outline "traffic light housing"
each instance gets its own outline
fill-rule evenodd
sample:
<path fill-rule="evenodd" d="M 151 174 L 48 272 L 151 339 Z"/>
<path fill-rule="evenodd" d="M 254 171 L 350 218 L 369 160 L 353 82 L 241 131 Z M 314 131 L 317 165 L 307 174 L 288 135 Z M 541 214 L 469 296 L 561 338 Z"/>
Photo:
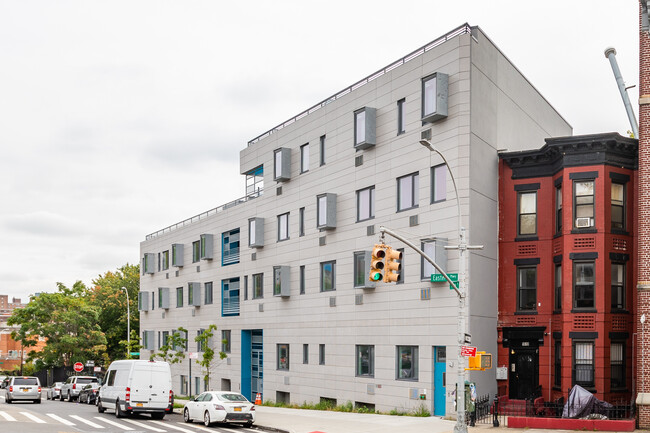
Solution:
<path fill-rule="evenodd" d="M 478 370 L 483 371 L 486 369 L 492 369 L 492 354 L 484 352 L 477 352 L 476 357 L 468 357 L 468 366 L 467 370 Z"/>
<path fill-rule="evenodd" d="M 384 279 L 385 265 L 385 261 L 387 246 L 382 244 L 375 244 L 375 245 L 372 251 L 369 276 L 369 280 L 373 282 L 379 282 Z"/>
<path fill-rule="evenodd" d="M 401 264 L 397 261 L 402 259 L 402 254 L 401 252 L 390 247 L 387 247 L 386 251 L 385 268 L 385 273 L 383 281 L 386 283 L 397 282 L 401 268 Z"/>

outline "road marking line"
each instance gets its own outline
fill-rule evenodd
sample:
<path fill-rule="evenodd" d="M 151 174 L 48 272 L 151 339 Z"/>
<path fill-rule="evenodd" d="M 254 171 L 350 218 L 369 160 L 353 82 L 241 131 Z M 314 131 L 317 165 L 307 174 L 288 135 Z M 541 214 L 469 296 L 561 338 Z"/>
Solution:
<path fill-rule="evenodd" d="M 70 417 L 75 419 L 88 425 L 92 427 L 97 428 L 103 429 L 105 427 L 104 426 L 97 424 L 91 421 L 85 419 L 77 415 L 70 415 Z"/>
<path fill-rule="evenodd" d="M 167 423 L 160 421 L 150 421 L 153 423 L 164 426 L 165 427 L 170 428 L 181 431 L 185 433 L 195 433 L 194 431 L 183 428 L 176 426 L 171 423 Z"/>
<path fill-rule="evenodd" d="M 154 427 L 148 425 L 148 423 L 142 423 L 137 421 L 126 419 L 123 420 L 132 424 L 142 428 L 149 429 L 156 432 L 166 432 L 166 430 L 161 429 Z"/>
<path fill-rule="evenodd" d="M 209 429 L 201 426 L 190 423 L 188 424 L 184 424 L 191 428 L 195 428 L 196 429 L 205 431 L 210 432 L 214 432 L 214 430 L 213 429 Z M 240 433 L 239 431 L 238 433 Z"/>
<path fill-rule="evenodd" d="M 73 423 L 72 422 L 58 416 L 58 415 L 50 413 L 49 413 L 46 415 L 57 421 L 66 425 L 73 426 L 77 424 Z"/>
<path fill-rule="evenodd" d="M 102 421 L 125 430 L 130 431 L 134 430 L 134 429 L 126 425 L 118 423 L 107 418 L 101 417 L 95 417 L 95 419 Z"/>
<path fill-rule="evenodd" d="M 37 423 L 45 423 L 47 422 L 35 416 L 28 412 L 19 412 L 23 415 Z"/>
<path fill-rule="evenodd" d="M 17 421 L 16 419 L 7 413 L 5 412 L 0 412 L 0 416 L 1 416 L 6 419 L 4 420 L 11 421 Z"/>

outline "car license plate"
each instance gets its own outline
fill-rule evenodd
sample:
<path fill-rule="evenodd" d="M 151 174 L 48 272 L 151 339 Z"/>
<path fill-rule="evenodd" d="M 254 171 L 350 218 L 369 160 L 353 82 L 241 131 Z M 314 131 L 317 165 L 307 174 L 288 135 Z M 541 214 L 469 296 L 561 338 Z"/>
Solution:
<path fill-rule="evenodd" d="M 242 410 L 242 408 L 240 407 L 235 407 L 234 410 L 236 412 L 241 412 Z"/>
<path fill-rule="evenodd" d="M 30 390 L 26 388 L 23 388 L 22 391 L 25 392 L 29 392 Z"/>
<path fill-rule="evenodd" d="M 138 403 L 137 402 L 136 407 L 143 407 L 143 403 Z"/>

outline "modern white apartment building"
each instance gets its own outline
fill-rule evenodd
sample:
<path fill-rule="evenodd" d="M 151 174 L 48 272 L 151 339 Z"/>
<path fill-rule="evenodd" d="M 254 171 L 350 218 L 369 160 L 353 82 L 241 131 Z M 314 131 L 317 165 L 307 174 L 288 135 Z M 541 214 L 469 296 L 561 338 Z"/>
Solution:
<path fill-rule="evenodd" d="M 372 283 L 367 279 L 369 252 L 378 241 L 380 225 L 396 231 L 428 252 L 447 272 L 458 273 L 458 253 L 443 246 L 458 243 L 457 204 L 453 185 L 441 158 L 420 144 L 422 133 L 430 134 L 430 142 L 446 156 L 457 183 L 463 223 L 470 243 L 485 246 L 469 254 L 468 328 L 474 347 L 495 354 L 497 345 L 497 149 L 519 150 L 540 148 L 547 137 L 572 135 L 570 126 L 478 27 L 463 25 L 250 141 L 240 154 L 240 171 L 246 181 L 245 197 L 148 235 L 141 245 L 142 268 L 140 301 L 143 359 L 159 348 L 169 333 L 181 326 L 189 330 L 189 353 L 198 351 L 194 337 L 212 323 L 218 326 L 216 341 L 227 338 L 228 359 L 219 361 L 211 373 L 211 389 L 234 389 L 253 399 L 259 391 L 264 399 L 314 403 L 324 399 L 368 405 L 384 412 L 394 408 L 410 410 L 424 404 L 436 415 L 454 416 L 458 299 L 447 283 L 430 282 L 435 270 L 401 242 L 387 237 L 387 243 L 403 251 L 401 276 L 396 284 Z M 173 367 L 176 394 L 203 391 L 202 373 L 195 361 L 189 379 L 189 358 Z M 469 375 L 481 394 L 496 393 L 495 368 Z"/>

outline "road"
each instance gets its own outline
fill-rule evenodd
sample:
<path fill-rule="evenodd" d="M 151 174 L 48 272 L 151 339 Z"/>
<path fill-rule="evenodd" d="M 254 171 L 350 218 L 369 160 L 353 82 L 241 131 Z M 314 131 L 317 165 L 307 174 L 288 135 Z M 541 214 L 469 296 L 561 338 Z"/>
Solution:
<path fill-rule="evenodd" d="M 199 423 L 184 423 L 181 415 L 176 414 L 168 415 L 161 421 L 152 420 L 148 415 L 135 416 L 126 418 L 117 419 L 112 412 L 107 410 L 104 414 L 100 414 L 95 406 L 73 402 L 49 401 L 45 399 L 47 389 L 43 389 L 42 404 L 35 404 L 31 402 L 14 402 L 10 404 L 6 404 L 4 396 L 5 390 L 0 391 L 0 430 L 4 433 L 148 433 L 199 433 L 203 432 L 236 433 L 242 433 L 261 432 L 253 428 L 246 428 L 235 425 L 216 424 L 208 428 Z"/>

